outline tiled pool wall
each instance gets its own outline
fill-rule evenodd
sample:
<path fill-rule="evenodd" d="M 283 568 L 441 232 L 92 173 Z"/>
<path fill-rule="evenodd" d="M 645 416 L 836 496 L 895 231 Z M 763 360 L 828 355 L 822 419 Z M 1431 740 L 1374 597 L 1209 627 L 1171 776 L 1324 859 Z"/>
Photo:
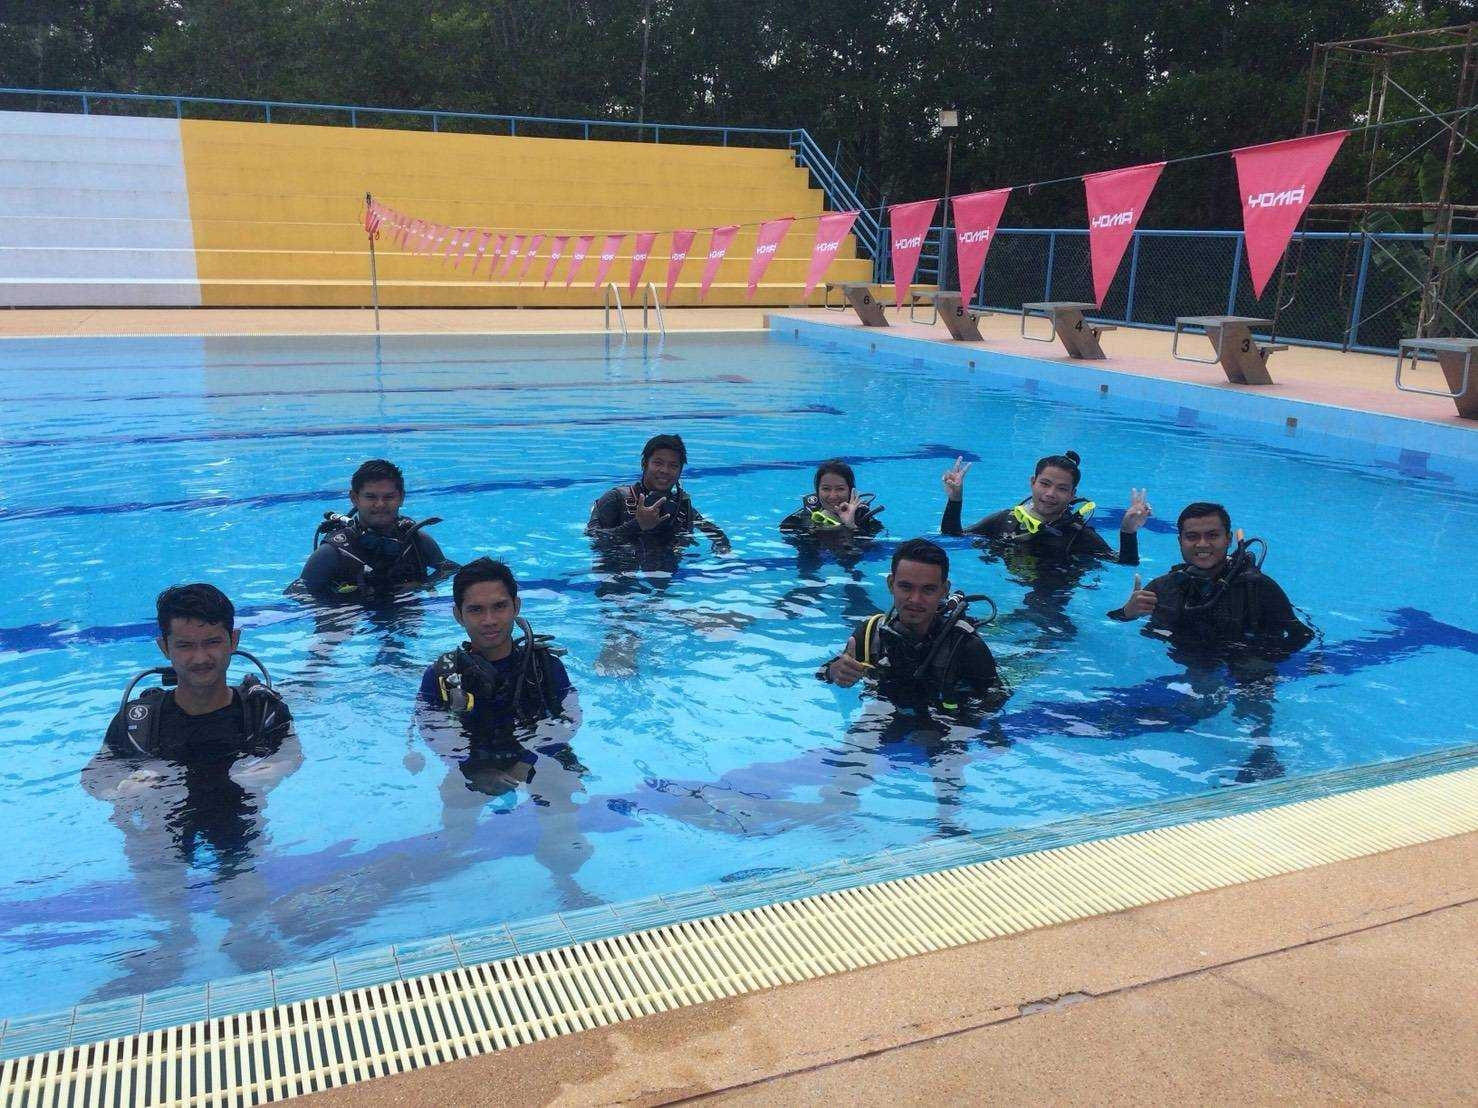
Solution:
<path fill-rule="evenodd" d="M 1221 817 L 1478 766 L 1478 744 L 1373 765 L 1347 768 L 1296 778 L 1225 787 L 1203 795 L 1125 808 L 1025 829 L 933 840 L 798 870 L 619 903 L 590 907 L 481 929 L 354 952 L 315 962 L 39 1014 L 0 1020 L 0 1060 L 327 996 L 356 989 L 760 906 L 1099 839 Z"/>
<path fill-rule="evenodd" d="M 1456 482 L 1469 486 L 1478 484 L 1478 428 L 1367 412 L 1262 392 L 1254 388 L 1184 382 L 1107 369 L 1082 361 L 1042 360 L 971 344 L 951 344 L 891 334 L 886 330 L 838 326 L 776 314 L 768 317 L 774 337 L 833 351 L 849 351 L 953 368 L 997 386 L 1015 387 L 1030 394 L 1050 393 L 1052 400 L 1081 405 L 1107 403 L 1120 410 L 1232 437 L 1248 437 L 1275 447 L 1387 468 L 1406 476 Z"/>

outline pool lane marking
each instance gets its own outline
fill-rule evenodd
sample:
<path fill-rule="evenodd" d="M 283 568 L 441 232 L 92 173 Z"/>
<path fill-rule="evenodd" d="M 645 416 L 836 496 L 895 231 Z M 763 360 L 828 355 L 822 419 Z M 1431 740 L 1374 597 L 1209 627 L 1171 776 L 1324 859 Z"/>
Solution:
<path fill-rule="evenodd" d="M 224 496 L 150 502 L 142 501 L 94 505 L 70 505 L 0 510 L 0 521 L 120 514 L 153 510 L 184 511 L 230 507 L 267 507 L 306 502 L 328 503 L 343 506 L 345 492 L 343 487 L 235 498 Z M 503 479 L 414 489 L 417 501 L 439 495 L 463 495 L 471 493 L 538 490 L 543 491 L 592 486 L 609 487 L 631 477 L 629 472 L 607 473 L 584 478 L 558 477 Z M 765 472 L 812 469 L 828 458 L 781 460 L 701 467 L 686 467 L 684 477 L 690 481 Z M 924 444 L 912 451 L 877 455 L 838 455 L 851 465 L 914 460 L 950 460 L 962 455 L 967 461 L 979 461 L 979 454 L 944 444 Z"/>
<path fill-rule="evenodd" d="M 329 395 L 410 395 L 456 393 L 475 391 L 553 391 L 588 388 L 623 388 L 646 385 L 655 387 L 677 384 L 756 384 L 754 379 L 736 374 L 697 376 L 559 381 L 482 383 L 436 386 L 408 386 L 352 388 L 326 388 L 291 390 L 238 390 L 195 393 L 163 393 L 74 397 L 58 394 L 15 398 L 5 397 L 6 403 L 54 403 L 72 401 L 84 403 L 207 400 L 244 398 L 324 396 Z"/>
<path fill-rule="evenodd" d="M 116 446 L 167 445 L 200 442 L 247 441 L 414 434 L 430 432 L 579 427 L 600 427 L 617 424 L 693 421 L 724 421 L 738 418 L 812 414 L 844 416 L 844 411 L 831 405 L 807 404 L 789 407 L 768 408 L 712 409 L 657 414 L 646 412 L 539 420 L 497 420 L 413 423 L 387 423 L 305 428 L 222 430 L 133 436 L 97 435 L 63 439 L 0 440 L 0 449 L 65 448 L 83 446 Z"/>

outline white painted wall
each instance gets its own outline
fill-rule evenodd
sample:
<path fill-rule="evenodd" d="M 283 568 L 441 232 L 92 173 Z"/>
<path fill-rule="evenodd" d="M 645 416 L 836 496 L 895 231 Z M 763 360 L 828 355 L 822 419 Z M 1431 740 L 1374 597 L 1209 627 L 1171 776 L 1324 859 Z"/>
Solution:
<path fill-rule="evenodd" d="M 0 306 L 200 306 L 200 295 L 179 126 L 176 120 L 124 117 L 0 111 Z"/>

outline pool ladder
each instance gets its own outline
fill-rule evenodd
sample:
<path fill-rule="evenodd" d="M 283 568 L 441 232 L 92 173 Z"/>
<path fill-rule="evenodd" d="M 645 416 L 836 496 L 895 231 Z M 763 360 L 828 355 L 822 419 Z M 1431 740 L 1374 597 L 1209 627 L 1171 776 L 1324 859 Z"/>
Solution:
<path fill-rule="evenodd" d="M 611 331 L 611 313 L 613 302 L 620 330 L 624 338 L 629 335 L 628 327 L 618 285 L 614 283 L 608 283 L 605 287 L 603 322 L 605 331 Z M 648 282 L 642 289 L 642 332 L 648 331 L 648 311 L 654 312 L 659 334 L 665 337 L 666 331 L 662 307 L 654 283 Z"/>

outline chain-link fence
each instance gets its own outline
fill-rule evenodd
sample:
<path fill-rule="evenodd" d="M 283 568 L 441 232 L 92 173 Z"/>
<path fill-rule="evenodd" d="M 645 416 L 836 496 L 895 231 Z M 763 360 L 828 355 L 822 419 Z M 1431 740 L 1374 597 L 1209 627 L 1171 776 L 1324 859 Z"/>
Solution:
<path fill-rule="evenodd" d="M 1311 232 L 1295 236 L 1285 256 L 1281 278 L 1272 279 L 1261 298 L 1254 296 L 1244 257 L 1241 231 L 1139 230 L 1095 319 L 1170 330 L 1177 316 L 1230 314 L 1275 319 L 1277 337 L 1294 342 L 1384 353 L 1394 352 L 1400 338 L 1415 335 L 1423 282 L 1428 271 L 1433 239 L 1426 235 Z M 986 307 L 1015 311 L 1026 301 L 1094 301 L 1086 229 L 1001 229 L 995 235 L 973 301 Z M 1478 336 L 1478 234 L 1451 236 L 1442 259 L 1441 297 L 1429 335 Z M 938 283 L 942 228 L 935 227 L 928 236 L 915 280 L 923 285 Z M 879 281 L 892 280 L 891 265 L 885 251 L 876 272 Z M 955 286 L 955 267 L 952 251 L 946 265 L 945 287 Z"/>

